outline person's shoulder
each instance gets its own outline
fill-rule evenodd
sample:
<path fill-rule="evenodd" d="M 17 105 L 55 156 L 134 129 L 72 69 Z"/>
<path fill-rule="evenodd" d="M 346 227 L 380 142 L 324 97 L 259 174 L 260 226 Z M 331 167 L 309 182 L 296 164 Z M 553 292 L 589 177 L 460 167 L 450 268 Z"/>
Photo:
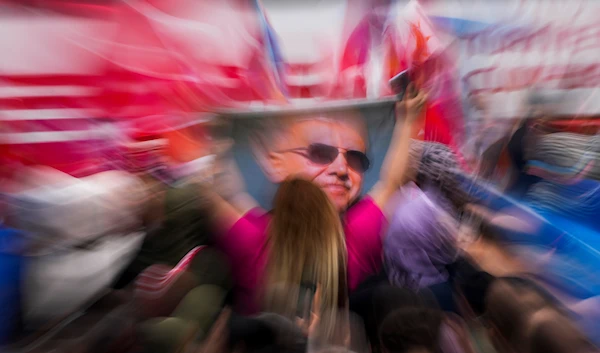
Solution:
<path fill-rule="evenodd" d="M 259 239 L 266 234 L 270 218 L 269 214 L 263 208 L 253 208 L 241 216 L 235 223 L 228 232 L 229 236 L 233 235 L 237 238 L 242 237 L 246 239 L 253 238 Z"/>
<path fill-rule="evenodd" d="M 352 227 L 356 227 L 362 225 L 364 225 L 370 228 L 377 224 L 385 222 L 385 216 L 383 212 L 374 200 L 370 196 L 366 195 L 361 198 L 352 204 L 345 213 L 344 218 L 347 226 Z"/>
<path fill-rule="evenodd" d="M 351 203 L 346 212 L 346 215 L 350 215 L 355 213 L 370 212 L 377 211 L 381 212 L 381 210 L 373 198 L 369 195 L 365 195 Z"/>
<path fill-rule="evenodd" d="M 256 207 L 249 209 L 244 215 L 244 217 L 248 218 L 248 217 L 256 219 L 261 219 L 270 218 L 272 214 L 273 211 L 268 211 L 260 207 Z"/>

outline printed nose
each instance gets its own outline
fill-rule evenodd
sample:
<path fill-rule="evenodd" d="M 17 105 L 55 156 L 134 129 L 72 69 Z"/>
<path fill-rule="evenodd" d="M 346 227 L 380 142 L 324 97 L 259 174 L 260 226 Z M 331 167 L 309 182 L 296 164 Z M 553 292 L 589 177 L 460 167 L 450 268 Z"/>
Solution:
<path fill-rule="evenodd" d="M 330 168 L 332 171 L 332 173 L 336 174 L 338 177 L 343 178 L 347 177 L 348 173 L 348 164 L 344 153 L 339 153 L 335 160 L 331 163 Z"/>

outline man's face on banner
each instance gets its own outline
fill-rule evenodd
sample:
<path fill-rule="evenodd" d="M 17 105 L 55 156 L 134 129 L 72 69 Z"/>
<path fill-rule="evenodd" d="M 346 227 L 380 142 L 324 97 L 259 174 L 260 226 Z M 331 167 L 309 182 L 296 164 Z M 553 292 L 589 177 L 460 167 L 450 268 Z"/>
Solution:
<path fill-rule="evenodd" d="M 364 172 L 357 164 L 357 152 L 366 154 L 366 130 L 360 117 L 353 116 L 329 118 L 300 118 L 289 121 L 283 129 L 283 133 L 272 146 L 267 159 L 263 161 L 263 167 L 271 181 L 278 183 L 290 176 L 297 175 L 311 180 L 324 190 L 339 211 L 345 210 L 351 202 L 358 197 L 363 184 Z M 314 159 L 316 153 L 320 155 L 327 154 L 325 158 Z"/>

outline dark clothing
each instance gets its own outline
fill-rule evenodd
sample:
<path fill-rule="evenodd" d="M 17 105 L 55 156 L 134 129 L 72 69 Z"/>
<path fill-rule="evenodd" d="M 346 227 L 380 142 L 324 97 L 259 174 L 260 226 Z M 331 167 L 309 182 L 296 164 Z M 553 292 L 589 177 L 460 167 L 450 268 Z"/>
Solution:
<path fill-rule="evenodd" d="M 431 295 L 436 301 L 440 309 L 443 311 L 459 314 L 459 313 L 455 304 L 454 295 L 454 290 L 451 282 L 447 282 L 439 283 L 426 288 L 426 289 L 419 292 L 423 296 L 427 295 Z"/>
<path fill-rule="evenodd" d="M 137 260 L 146 264 L 163 263 L 170 265 L 174 265 L 193 248 L 200 245 L 213 245 L 213 234 L 208 203 L 200 196 L 199 187 L 193 183 L 179 188 L 169 187 L 166 193 L 165 202 L 165 220 L 159 229 L 153 234 L 149 234 L 143 245 Z"/>
<path fill-rule="evenodd" d="M 477 315 L 482 315 L 485 311 L 485 297 L 489 288 L 495 277 L 488 273 L 477 268 L 467 260 L 463 258 L 460 258 L 451 265 L 447 267 L 452 281 L 453 287 L 461 291 L 466 300 Z"/>
<path fill-rule="evenodd" d="M 497 141 L 488 147 L 483 153 L 481 157 L 482 166 L 480 171 L 480 175 L 483 179 L 487 180 L 493 177 L 495 171 L 503 151 L 508 141 L 508 136 Z"/>
<path fill-rule="evenodd" d="M 517 199 L 523 199 L 527 194 L 530 188 L 535 184 L 543 180 L 542 178 L 532 175 L 527 174 L 523 172 L 519 172 L 517 178 L 511 186 L 506 191 L 507 195 Z"/>
<path fill-rule="evenodd" d="M 516 179 L 508 190 L 506 190 L 507 194 L 518 199 L 522 199 L 532 185 L 543 179 L 539 177 L 527 174 L 526 169 L 527 161 L 525 157 L 525 144 L 527 136 L 527 129 L 528 131 L 527 121 L 525 121 L 515 132 L 508 143 L 507 148 L 514 168 L 518 174 Z"/>
<path fill-rule="evenodd" d="M 350 306 L 350 310 L 359 316 L 363 321 L 366 333 L 374 352 L 380 352 L 378 333 L 381 324 L 388 314 L 397 309 L 408 307 L 423 307 L 428 306 L 427 301 L 415 293 L 407 289 L 394 287 L 389 284 L 385 271 L 380 274 L 372 277 L 361 284 L 349 297 Z"/>
<path fill-rule="evenodd" d="M 485 310 L 484 305 L 484 299 L 491 282 L 496 278 L 488 273 L 480 270 L 463 257 L 459 257 L 451 264 L 446 267 L 449 273 L 449 281 L 445 282 L 426 288 L 418 293 L 420 299 L 427 307 L 438 307 L 444 311 L 457 312 L 457 308 L 454 299 L 454 292 L 455 288 L 459 289 L 476 312 L 481 314 Z M 386 274 L 383 270 L 379 275 L 371 277 L 361 284 L 357 289 L 350 297 L 350 310 L 361 316 L 364 320 L 373 309 L 376 299 L 383 287 L 391 287 Z"/>
<path fill-rule="evenodd" d="M 520 126 L 514 133 L 508 143 L 507 147 L 509 155 L 512 161 L 514 167 L 518 170 L 522 170 L 525 168 L 526 162 L 524 155 L 524 144 L 527 133 L 527 126 L 525 121 Z"/>
<path fill-rule="evenodd" d="M 174 266 L 190 251 L 197 246 L 213 244 L 213 234 L 209 219 L 210 211 L 207 203 L 202 200 L 198 185 L 190 184 L 180 188 L 170 187 L 166 190 L 165 205 L 165 220 L 161 226 L 147 235 L 137 256 L 124 272 L 114 286 L 118 289 L 126 286 L 130 283 L 144 270 L 153 264 L 162 264 Z"/>
<path fill-rule="evenodd" d="M 234 351 L 236 347 L 242 346 L 248 352 L 306 352 L 307 343 L 307 339 L 304 334 L 296 324 L 290 320 L 280 315 L 269 313 L 264 313 L 254 317 L 246 317 L 233 314 L 230 319 L 229 326 L 229 348 Z"/>

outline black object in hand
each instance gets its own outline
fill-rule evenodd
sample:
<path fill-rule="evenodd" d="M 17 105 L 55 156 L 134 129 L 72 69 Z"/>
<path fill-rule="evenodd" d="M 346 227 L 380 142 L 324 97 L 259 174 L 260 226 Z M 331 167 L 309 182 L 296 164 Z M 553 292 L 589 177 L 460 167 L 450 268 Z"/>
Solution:
<path fill-rule="evenodd" d="M 407 89 L 411 81 L 409 74 L 409 70 L 404 70 L 389 80 L 389 83 L 393 92 L 398 96 L 398 100 L 402 100 Z"/>
<path fill-rule="evenodd" d="M 316 292 L 316 284 L 309 282 L 303 282 L 300 287 L 298 299 L 297 310 L 297 316 L 302 319 L 309 319 L 311 314 L 314 296 Z"/>

